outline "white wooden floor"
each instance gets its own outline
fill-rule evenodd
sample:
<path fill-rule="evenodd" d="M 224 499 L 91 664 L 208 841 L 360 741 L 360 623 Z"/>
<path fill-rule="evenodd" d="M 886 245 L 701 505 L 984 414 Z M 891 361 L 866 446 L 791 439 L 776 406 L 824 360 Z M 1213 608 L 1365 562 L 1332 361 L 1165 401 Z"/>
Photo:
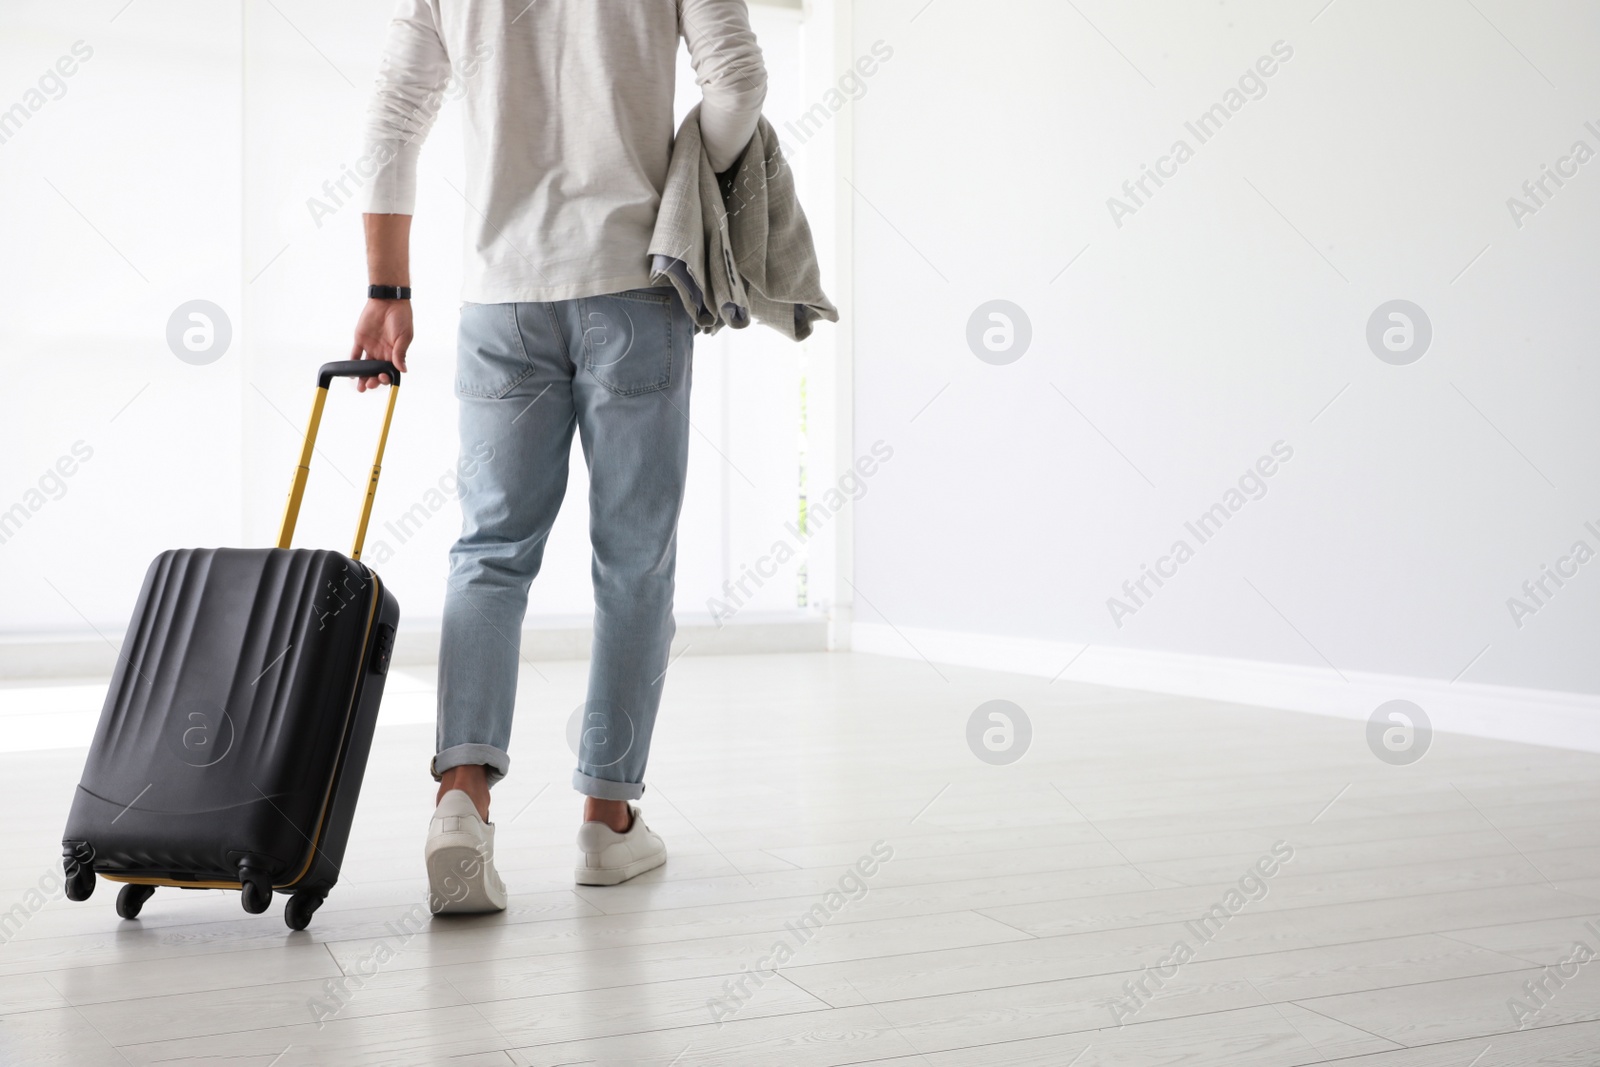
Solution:
<path fill-rule="evenodd" d="M 376 745 L 342 883 L 305 933 L 283 927 L 280 897 L 266 916 L 246 916 L 235 893 L 159 891 L 134 922 L 117 919 L 109 882 L 84 904 L 54 898 L 32 914 L 26 890 L 58 866 L 59 838 L 83 749 L 0 754 L 0 916 L 12 914 L 0 948 L 0 1064 L 119 1064 L 794 1065 L 964 1065 L 1480 1067 L 1600 1064 L 1600 961 L 1571 965 L 1538 1004 L 1523 988 L 1583 942 L 1600 952 L 1600 853 L 1600 756 L 1440 735 L 1421 763 L 1392 768 L 1367 750 L 1365 724 L 856 655 L 681 658 L 673 667 L 644 806 L 672 852 L 666 867 L 623 887 L 575 889 L 569 882 L 577 807 L 562 727 L 582 696 L 584 664 L 547 662 L 526 668 L 511 776 L 495 792 L 499 863 L 513 896 L 505 915 L 404 924 L 425 896 L 420 850 L 432 801 L 426 671 L 397 680 Z M 1011 767 L 986 766 L 967 749 L 966 720 L 978 703 L 1000 697 L 1020 704 L 1034 723 L 1032 750 Z M 1279 840 L 1294 853 L 1208 945 L 1190 927 Z M 879 840 L 894 853 L 806 944 L 788 931 Z M 719 1026 L 707 1007 L 782 940 L 799 948 Z M 1152 994 L 1119 1029 L 1112 1008 L 1139 981 Z M 1151 979 L 1180 939 L 1194 958 Z M 0 712 L 39 696 L 0 688 Z M 317 1026 L 316 1000 L 338 1011 Z"/>

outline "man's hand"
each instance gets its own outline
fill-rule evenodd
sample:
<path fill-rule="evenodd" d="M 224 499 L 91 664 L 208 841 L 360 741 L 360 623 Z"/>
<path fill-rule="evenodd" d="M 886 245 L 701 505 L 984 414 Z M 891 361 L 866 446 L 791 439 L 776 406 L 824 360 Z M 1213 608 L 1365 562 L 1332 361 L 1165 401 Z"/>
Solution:
<path fill-rule="evenodd" d="M 369 299 L 358 318 L 351 355 L 352 360 L 369 359 L 391 361 L 401 373 L 408 373 L 406 354 L 413 337 L 412 311 L 410 301 Z M 389 374 L 357 379 L 358 392 L 389 383 Z"/>

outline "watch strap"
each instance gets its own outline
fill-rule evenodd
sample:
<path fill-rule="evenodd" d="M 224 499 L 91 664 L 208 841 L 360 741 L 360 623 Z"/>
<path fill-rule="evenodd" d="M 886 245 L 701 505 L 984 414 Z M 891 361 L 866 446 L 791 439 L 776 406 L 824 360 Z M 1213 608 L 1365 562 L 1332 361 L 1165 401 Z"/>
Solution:
<path fill-rule="evenodd" d="M 369 299 L 397 300 L 410 300 L 412 293 L 411 288 L 407 286 L 369 285 L 368 293 Z"/>

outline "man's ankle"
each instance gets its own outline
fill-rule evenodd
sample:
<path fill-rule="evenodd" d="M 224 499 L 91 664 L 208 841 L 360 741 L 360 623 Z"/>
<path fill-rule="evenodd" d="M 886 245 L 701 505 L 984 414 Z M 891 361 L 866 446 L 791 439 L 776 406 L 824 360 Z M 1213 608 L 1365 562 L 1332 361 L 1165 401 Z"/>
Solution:
<path fill-rule="evenodd" d="M 631 808 L 627 801 L 609 800 L 586 796 L 583 819 L 587 822 L 592 821 L 601 822 L 617 833 L 627 833 L 632 827 L 633 818 Z"/>
<path fill-rule="evenodd" d="M 441 773 L 439 789 L 436 798 L 436 805 L 449 790 L 458 789 L 466 793 L 473 802 L 480 817 L 486 824 L 489 820 L 489 810 L 490 794 L 487 776 L 487 767 L 483 765 L 463 765 L 447 769 Z"/>

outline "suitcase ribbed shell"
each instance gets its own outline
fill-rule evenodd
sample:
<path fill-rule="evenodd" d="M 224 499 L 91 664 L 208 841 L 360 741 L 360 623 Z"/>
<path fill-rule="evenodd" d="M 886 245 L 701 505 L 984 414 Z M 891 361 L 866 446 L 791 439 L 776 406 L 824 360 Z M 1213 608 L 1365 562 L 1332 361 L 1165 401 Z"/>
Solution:
<path fill-rule="evenodd" d="M 247 853 L 260 858 L 276 885 L 291 884 L 309 871 L 331 810 L 333 787 L 355 730 L 359 692 L 369 676 L 372 644 L 388 596 L 370 570 L 334 551 L 300 549 L 182 549 L 161 553 L 148 570 L 68 821 L 65 842 L 89 842 L 96 871 L 175 880 L 238 883 L 237 861 Z M 372 724 L 367 722 L 354 773 L 359 784 Z M 349 816 L 335 843 L 341 854 Z M 341 856 L 324 856 L 336 870 Z"/>

